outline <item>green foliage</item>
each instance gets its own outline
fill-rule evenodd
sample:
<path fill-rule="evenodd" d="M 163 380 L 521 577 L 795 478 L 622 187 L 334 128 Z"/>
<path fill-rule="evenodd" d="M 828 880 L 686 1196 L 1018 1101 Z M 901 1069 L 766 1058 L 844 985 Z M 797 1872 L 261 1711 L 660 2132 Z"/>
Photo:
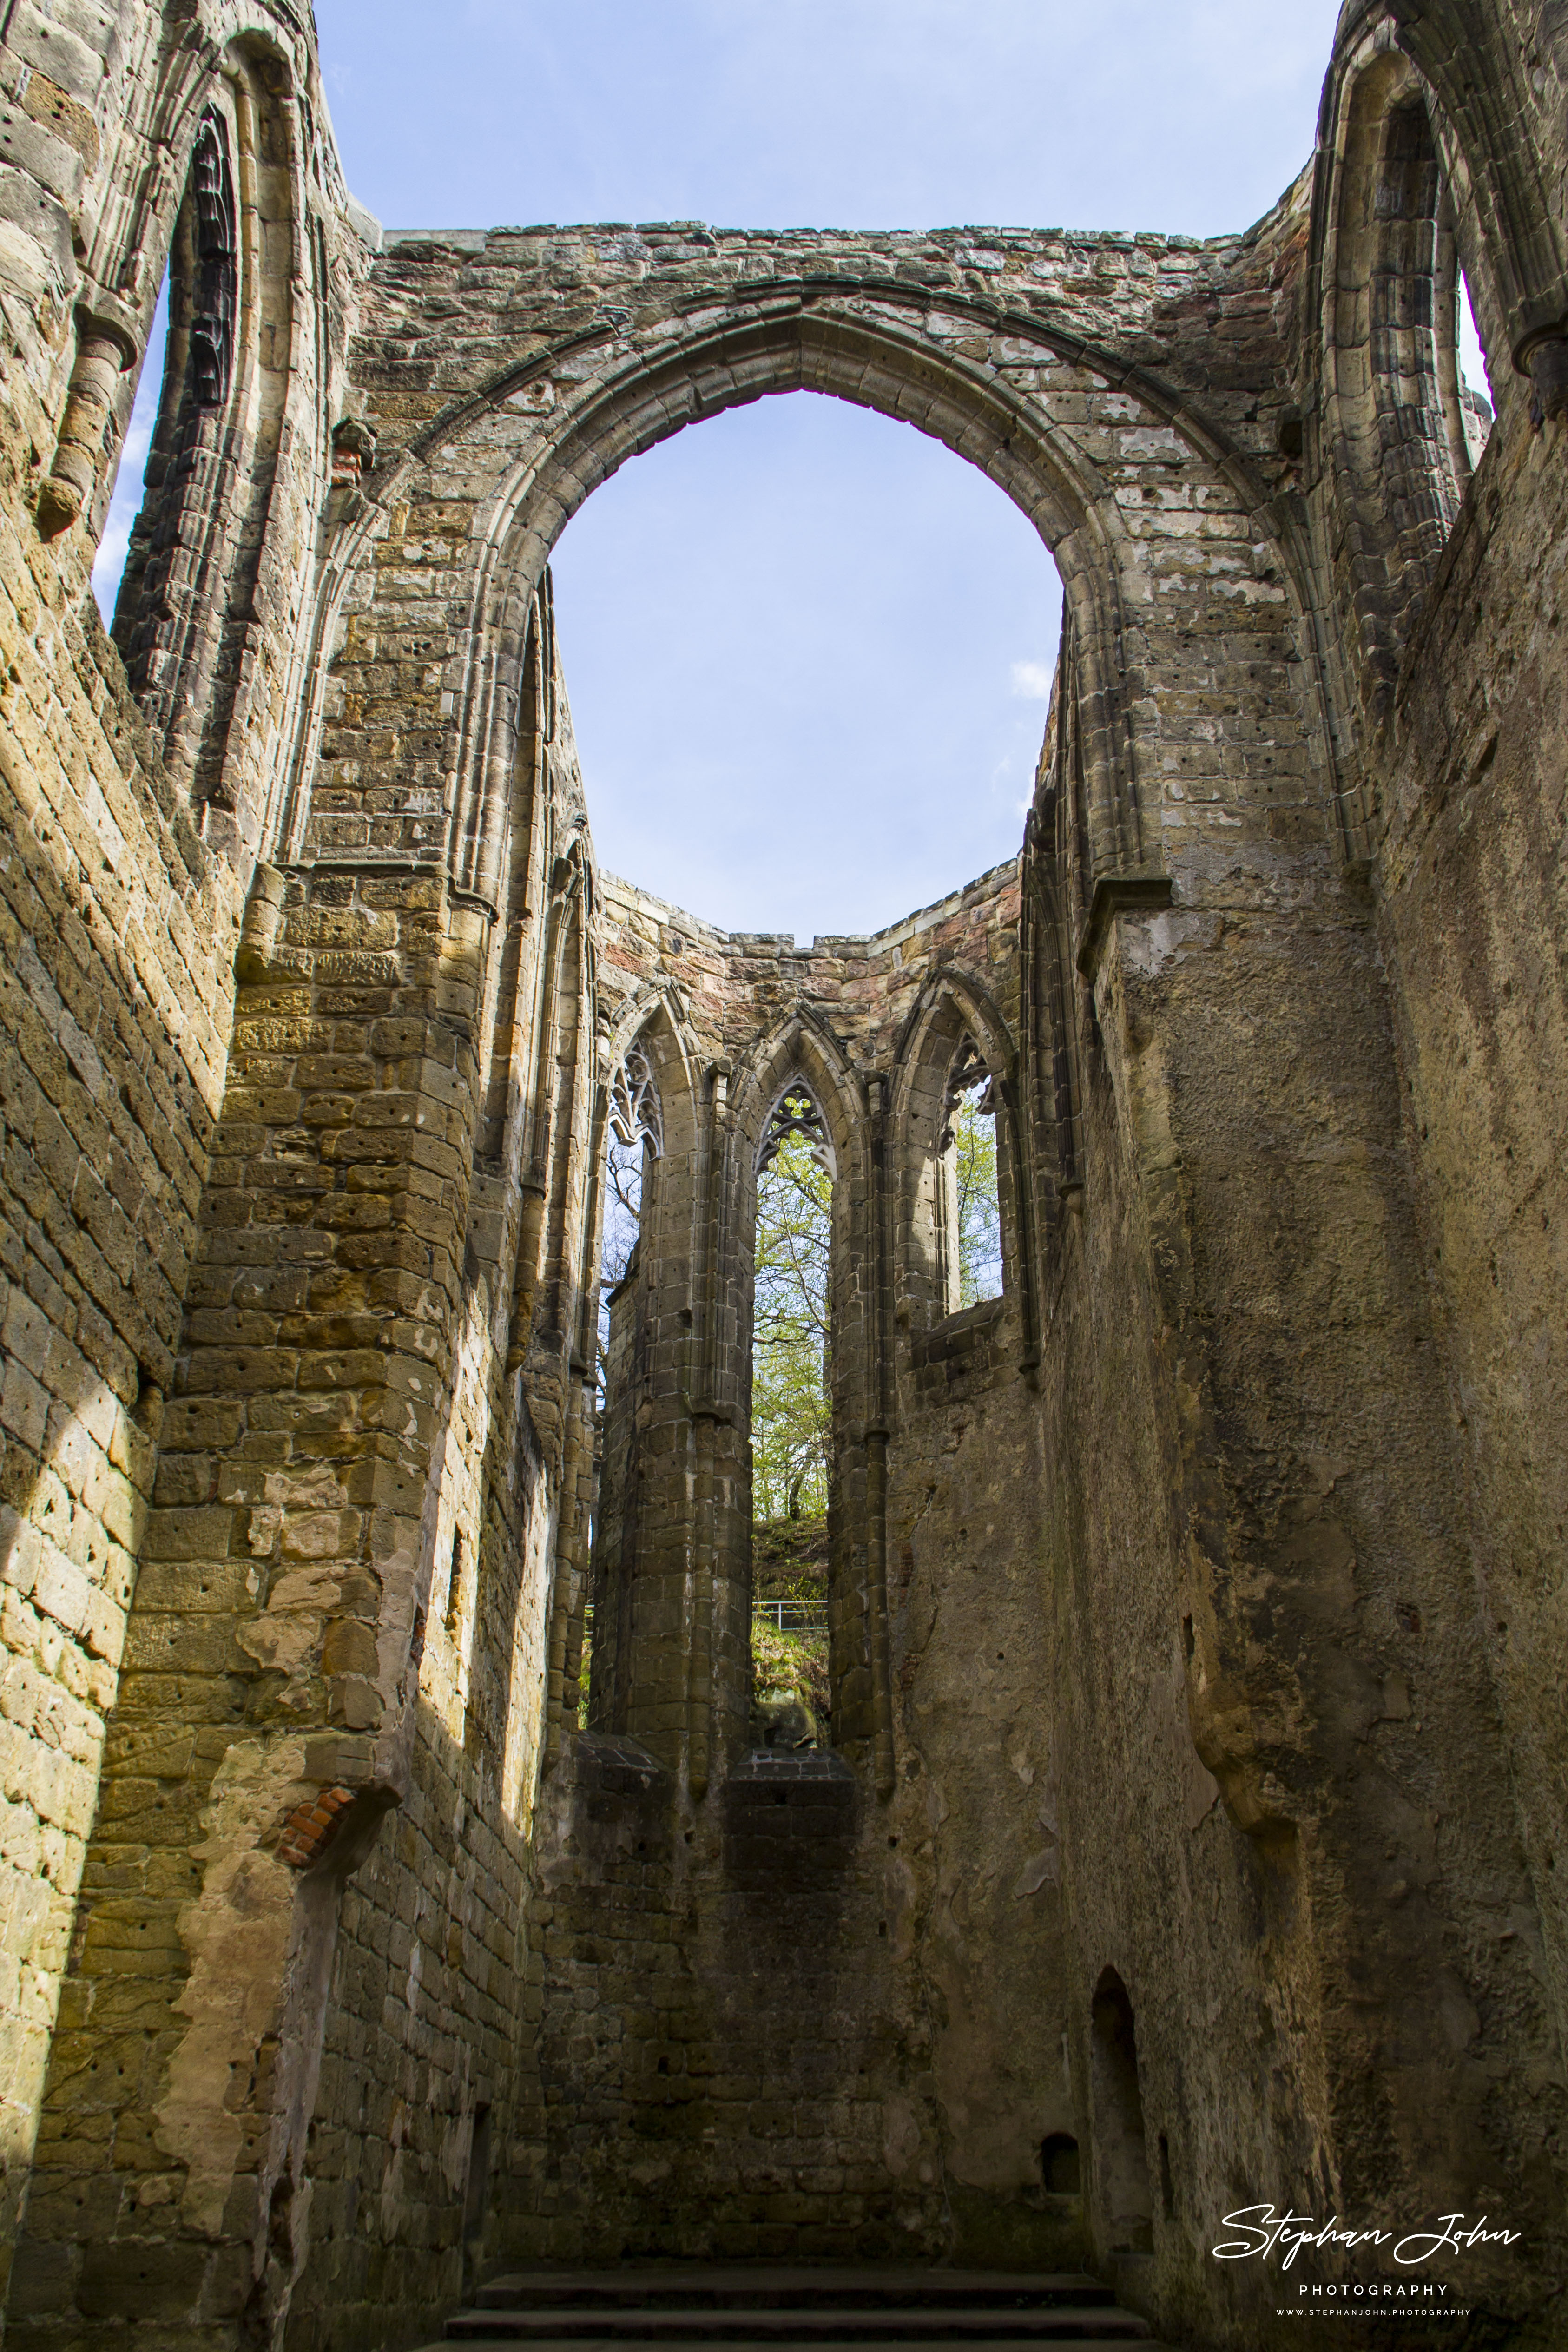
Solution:
<path fill-rule="evenodd" d="M 755 1517 L 773 1519 L 819 1514 L 826 1509 L 830 1424 L 826 1369 L 829 1331 L 830 1178 L 804 1136 L 785 1135 L 759 1180 L 754 1300 L 752 1433 Z"/>
<path fill-rule="evenodd" d="M 792 1518 L 755 1520 L 752 1532 L 752 1590 L 758 1601 L 825 1600 L 828 1588 L 829 1549 L 826 1515 L 820 1514 Z"/>
<path fill-rule="evenodd" d="M 752 1689 L 758 1696 L 796 1693 L 822 1724 L 828 1720 L 830 1703 L 827 1634 L 826 1629 L 803 1633 L 782 1632 L 765 1617 L 753 1617 L 752 1632 Z"/>
<path fill-rule="evenodd" d="M 957 1194 L 957 1232 L 961 1307 L 1000 1296 L 1003 1290 L 997 1174 L 995 1118 L 979 1109 L 980 1087 L 961 1097 L 952 1117 Z"/>

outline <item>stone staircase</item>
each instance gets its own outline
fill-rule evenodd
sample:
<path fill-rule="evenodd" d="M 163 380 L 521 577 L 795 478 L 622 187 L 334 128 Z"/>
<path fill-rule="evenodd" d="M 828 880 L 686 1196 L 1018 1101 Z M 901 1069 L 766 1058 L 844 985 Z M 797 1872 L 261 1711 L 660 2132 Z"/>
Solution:
<path fill-rule="evenodd" d="M 479 2347 L 526 2345 L 540 2352 L 620 2352 L 620 2347 L 751 2347 L 752 2352 L 830 2352 L 838 2346 L 874 2347 L 877 2352 L 913 2352 L 929 2346 L 1052 2347 L 1055 2352 L 1091 2352 L 1091 2347 L 1135 2343 L 1157 2352 L 1145 2322 L 1117 2304 L 1112 2288 L 1084 2273 L 1022 2273 L 922 2268 L 682 2263 L 661 2262 L 576 2271 L 536 2269 L 497 2279 L 479 2290 L 475 2305 L 448 2320 L 445 2341 Z"/>

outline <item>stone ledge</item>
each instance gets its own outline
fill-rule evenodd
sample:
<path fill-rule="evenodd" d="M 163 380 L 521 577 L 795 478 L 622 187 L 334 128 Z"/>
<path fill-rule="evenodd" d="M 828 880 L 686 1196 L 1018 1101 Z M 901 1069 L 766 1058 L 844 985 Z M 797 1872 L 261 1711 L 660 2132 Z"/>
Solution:
<path fill-rule="evenodd" d="M 1173 877 L 1159 873 L 1142 872 L 1101 877 L 1095 888 L 1077 961 L 1079 972 L 1092 983 L 1095 980 L 1114 915 L 1121 910 L 1152 911 L 1172 905 L 1173 895 Z"/>

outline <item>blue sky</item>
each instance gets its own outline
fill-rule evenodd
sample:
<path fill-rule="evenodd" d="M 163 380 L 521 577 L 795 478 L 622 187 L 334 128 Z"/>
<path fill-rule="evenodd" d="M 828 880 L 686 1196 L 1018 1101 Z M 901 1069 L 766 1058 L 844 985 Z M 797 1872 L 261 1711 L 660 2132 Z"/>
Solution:
<path fill-rule="evenodd" d="M 972 222 L 1217 233 L 1258 218 L 1309 158 L 1336 0 L 317 0 L 325 82 L 349 185 L 389 227 L 473 226 L 552 220 L 703 218 L 718 226 L 933 226 Z M 1015 853 L 1043 722 L 1061 602 L 1054 566 L 1028 524 L 985 478 L 910 429 L 828 400 L 792 394 L 708 421 L 621 469 L 569 525 L 553 559 L 562 648 L 601 861 L 712 920 L 738 929 L 869 930 Z M 100 573 L 105 583 L 122 551 L 145 443 L 132 436 Z"/>

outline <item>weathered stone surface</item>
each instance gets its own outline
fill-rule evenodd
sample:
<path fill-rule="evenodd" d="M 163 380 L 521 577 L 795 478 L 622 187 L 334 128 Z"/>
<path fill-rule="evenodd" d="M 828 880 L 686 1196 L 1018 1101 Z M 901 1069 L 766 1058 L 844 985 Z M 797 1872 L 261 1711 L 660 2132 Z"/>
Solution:
<path fill-rule="evenodd" d="M 351 2352 L 425 2336 L 489 2256 L 946 2254 L 1107 2268 L 1169 2340 L 1246 2349 L 1291 2338 L 1262 2268 L 1212 2261 L 1222 2213 L 1257 2200 L 1367 2221 L 1486 2210 L 1522 2234 L 1454 2271 L 1487 2341 L 1552 2344 L 1563 2285 L 1564 1265 L 1562 579 L 1568 299 L 1563 11 L 1352 0 L 1336 36 L 1313 166 L 1253 231 L 1213 241 L 967 227 L 922 236 L 713 231 L 697 223 L 380 236 L 342 184 L 309 25 L 289 6 L 19 0 L 0 43 L 0 2032 L 7 2342 L 33 2352 L 141 2344 Z M 733 935 L 596 869 L 554 631 L 546 558 L 565 519 L 626 457 L 723 405 L 795 387 L 848 397 L 941 437 L 1032 516 L 1063 572 L 1068 627 L 1021 856 L 870 939 Z M 808 1091 L 833 1172 L 831 1752 L 749 1752 L 751 1267 L 757 1158 L 789 1087 Z M 943 1136 L 957 1068 L 985 1069 L 997 1104 L 1004 1297 L 958 1311 Z M 112 644 L 97 624 L 88 576 L 164 257 L 174 290 L 170 373 Z M 659 1106 L 637 1262 L 613 1303 L 604 1412 L 595 1369 L 603 1172 L 613 1087 L 635 1051 Z M 1458 386 L 1450 322 L 1463 263 L 1501 403 L 1493 429 Z M 591 1601 L 590 1727 L 575 1727 Z"/>

